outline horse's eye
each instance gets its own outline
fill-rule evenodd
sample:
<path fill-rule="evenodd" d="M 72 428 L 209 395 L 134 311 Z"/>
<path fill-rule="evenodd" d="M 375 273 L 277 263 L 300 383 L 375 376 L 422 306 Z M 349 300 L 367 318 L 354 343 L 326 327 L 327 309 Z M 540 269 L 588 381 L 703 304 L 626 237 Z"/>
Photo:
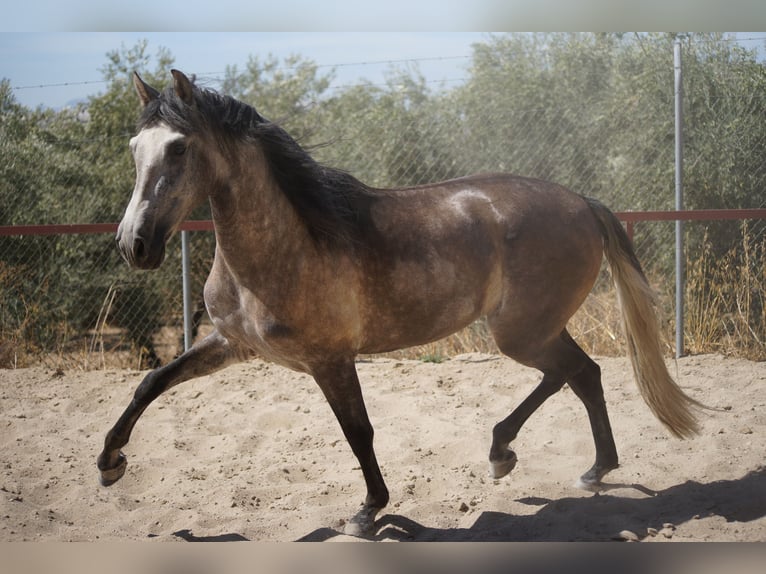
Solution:
<path fill-rule="evenodd" d="M 170 153 L 174 155 L 179 156 L 183 155 L 186 151 L 187 147 L 184 142 L 178 141 L 180 142 L 173 142 L 170 147 Z"/>

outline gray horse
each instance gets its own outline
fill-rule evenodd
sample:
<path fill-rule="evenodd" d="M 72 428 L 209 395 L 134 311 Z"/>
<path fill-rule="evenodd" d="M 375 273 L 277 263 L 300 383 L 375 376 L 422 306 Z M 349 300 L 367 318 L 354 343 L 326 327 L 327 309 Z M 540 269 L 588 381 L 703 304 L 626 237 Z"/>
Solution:
<path fill-rule="evenodd" d="M 390 499 L 373 450 L 373 436 L 355 367 L 356 355 L 384 352 L 441 339 L 484 316 L 502 353 L 543 373 L 541 384 L 505 419 L 494 427 L 489 457 L 492 477 L 508 475 L 517 462 L 509 446 L 528 417 L 566 382 L 586 406 L 595 442 L 595 463 L 581 478 L 581 486 L 597 491 L 605 474 L 619 465 L 604 398 L 599 366 L 577 345 L 565 326 L 593 287 L 604 255 L 609 263 L 622 311 L 628 350 L 639 389 L 651 410 L 674 435 L 685 438 L 697 429 L 693 408 L 700 405 L 683 393 L 670 376 L 663 361 L 653 295 L 620 222 L 604 205 L 552 183 L 504 174 L 479 175 L 404 189 L 372 189 L 346 173 L 317 164 L 285 131 L 242 102 L 196 86 L 182 72 L 172 70 L 173 86 L 161 93 L 134 76 L 134 83 L 143 106 L 138 133 L 129 143 L 136 165 L 136 185 L 117 234 L 120 253 L 131 266 L 150 270 L 162 264 L 166 243 L 195 206 L 208 199 L 215 227 L 216 253 L 203 294 L 215 331 L 169 364 L 150 372 L 136 390 L 133 400 L 107 435 L 98 462 L 102 485 L 114 484 L 126 471 L 124 447 L 138 418 L 158 395 L 182 382 L 256 356 L 311 375 L 323 391 L 361 467 L 368 490 L 363 507 L 347 524 L 348 533 L 371 533 L 376 515 Z"/>

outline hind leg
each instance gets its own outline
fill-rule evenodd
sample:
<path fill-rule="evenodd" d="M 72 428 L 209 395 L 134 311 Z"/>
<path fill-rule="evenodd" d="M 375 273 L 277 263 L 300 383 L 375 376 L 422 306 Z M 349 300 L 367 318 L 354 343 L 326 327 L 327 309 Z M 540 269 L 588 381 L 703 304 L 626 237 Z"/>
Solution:
<path fill-rule="evenodd" d="M 527 357 L 519 362 L 541 369 L 544 377 L 539 385 L 509 416 L 494 427 L 492 445 L 490 449 L 490 472 L 493 477 L 498 478 L 508 474 L 515 466 L 516 456 L 509 447 L 526 421 L 543 403 L 546 399 L 557 392 L 566 381 L 584 404 L 588 413 L 596 448 L 596 462 L 580 479 L 580 486 L 590 490 L 598 490 L 603 476 L 618 465 L 617 455 L 604 399 L 599 367 L 576 343 L 565 330 L 533 358 Z M 520 359 L 514 353 L 505 351 L 511 358 Z"/>
<path fill-rule="evenodd" d="M 602 478 L 610 471 L 618 467 L 618 457 L 611 427 L 608 416 L 601 380 L 601 369 L 577 344 L 565 330 L 562 336 L 566 342 L 585 356 L 587 360 L 585 367 L 575 375 L 568 379 L 568 384 L 585 406 L 588 414 L 596 449 L 596 458 L 594 464 L 586 473 L 581 476 L 578 486 L 587 490 L 596 491 L 600 490 Z"/>
<path fill-rule="evenodd" d="M 519 431 L 528 418 L 552 395 L 556 393 L 564 385 L 564 380 L 551 374 L 544 374 L 542 381 L 538 386 L 507 418 L 495 425 L 493 432 L 493 438 L 489 456 L 490 466 L 490 475 L 494 478 L 500 478 L 508 474 L 515 466 L 517 458 L 513 450 L 509 448 L 510 443 L 515 439 Z"/>
<path fill-rule="evenodd" d="M 512 413 L 493 428 L 493 438 L 489 456 L 491 477 L 498 478 L 508 474 L 516 464 L 516 455 L 509 447 L 528 418 L 552 395 L 559 391 L 570 376 L 581 370 L 586 363 L 587 357 L 577 348 L 572 346 L 565 340 L 563 333 L 535 351 L 530 351 L 529 338 L 520 344 L 519 338 L 515 332 L 513 337 L 505 337 L 502 329 L 495 326 L 493 333 L 500 349 L 503 353 L 523 364 L 539 369 L 543 372 L 542 381 L 534 390 Z"/>

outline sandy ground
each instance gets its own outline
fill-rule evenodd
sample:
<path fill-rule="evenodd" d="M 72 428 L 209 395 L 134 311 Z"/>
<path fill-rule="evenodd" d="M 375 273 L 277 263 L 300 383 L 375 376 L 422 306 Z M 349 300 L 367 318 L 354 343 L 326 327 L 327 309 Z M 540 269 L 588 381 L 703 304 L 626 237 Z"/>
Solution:
<path fill-rule="evenodd" d="M 605 541 L 632 537 L 645 542 L 702 541 L 766 541 L 766 364 L 714 356 L 693 356 L 669 364 L 687 392 L 720 411 L 703 415 L 701 436 L 684 442 L 671 437 L 651 415 L 633 384 L 627 359 L 599 359 L 622 466 L 605 479 L 618 486 L 598 496 L 574 488 L 575 481 L 592 463 L 594 452 L 585 410 L 568 387 L 550 399 L 529 421 L 513 445 L 520 461 L 510 476 L 496 481 L 488 477 L 487 454 L 493 424 L 507 415 L 537 384 L 538 374 L 507 359 L 488 355 L 463 355 L 438 364 L 388 359 L 359 362 L 358 368 L 376 435 L 376 450 L 391 493 L 391 504 L 378 516 L 376 540 L 459 541 Z M 125 478 L 107 490 L 98 484 L 95 462 L 105 434 L 129 400 L 143 373 L 135 371 L 57 371 L 39 368 L 0 371 L 0 541 L 195 541 L 199 540 L 316 541 L 351 540 L 342 533 L 344 521 L 356 511 L 365 494 L 361 472 L 329 408 L 311 379 L 273 365 L 253 361 L 186 383 L 158 399 L 141 418 L 125 451 L 129 464 Z"/>

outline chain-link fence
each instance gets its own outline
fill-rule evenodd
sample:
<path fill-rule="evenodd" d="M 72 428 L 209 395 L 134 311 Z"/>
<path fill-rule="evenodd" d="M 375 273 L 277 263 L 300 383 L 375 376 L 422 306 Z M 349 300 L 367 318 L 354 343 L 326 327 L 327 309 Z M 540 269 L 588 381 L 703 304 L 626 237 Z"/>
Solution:
<path fill-rule="evenodd" d="M 671 49 L 663 66 L 645 66 L 619 80 L 631 106 L 616 109 L 596 93 L 581 101 L 507 99 L 502 85 L 471 83 L 471 92 L 455 90 L 419 101 L 404 87 L 331 116 L 319 102 L 306 115 L 283 124 L 291 132 L 291 122 L 315 124 L 309 143 L 330 142 L 313 150 L 316 159 L 351 172 L 370 185 L 387 187 L 415 185 L 483 171 L 504 171 L 554 181 L 604 201 L 615 211 L 672 209 L 674 182 L 673 70 Z M 167 247 L 167 260 L 158 271 L 136 272 L 119 261 L 112 233 L 0 236 L 0 368 L 40 361 L 53 365 L 74 363 L 89 369 L 110 366 L 150 367 L 167 361 L 183 350 L 180 239 L 174 238 Z M 729 352 L 744 344 L 750 355 L 764 357 L 766 234 L 763 221 L 687 222 L 687 338 L 690 352 L 717 350 Z M 686 87 L 685 185 L 698 191 L 690 208 L 765 207 L 766 172 L 761 151 L 766 150 L 764 100 L 730 102 L 728 94 L 710 94 L 710 85 L 694 76 Z M 0 225 L 115 222 L 128 200 L 133 181 L 129 159 L 123 154 L 118 172 L 124 194 L 120 206 L 100 195 L 105 175 L 77 171 L 83 148 L 78 140 L 24 141 L 25 150 L 11 147 L 15 142 L 0 142 L 11 161 L 3 170 L 9 204 L 0 208 Z M 667 317 L 673 317 L 674 226 L 672 222 L 642 222 L 634 225 L 635 248 L 661 298 Z M 598 353 L 621 352 L 619 325 L 604 282 L 581 310 L 574 333 L 587 348 Z M 202 301 L 202 287 L 212 260 L 215 240 L 211 232 L 190 232 L 193 328 L 195 335 L 208 329 Z M 454 348 L 487 350 L 492 346 L 479 324 L 459 336 Z M 104 161 L 104 148 L 127 145 L 128 134 L 108 135 L 91 147 L 93 165 Z M 60 186 L 60 194 L 22 185 L 30 180 L 22 175 L 48 169 L 47 185 Z M 746 117 L 760 115 L 760 129 L 741 129 Z M 40 159 L 53 149 L 59 152 L 54 166 Z M 744 201 L 728 206 L 731 187 Z M 35 205 L 33 220 L 25 217 L 25 205 Z M 390 114 L 379 109 L 398 99 Z M 665 112 L 648 114 L 651 106 L 662 106 Z M 727 67 L 712 61 L 718 74 Z"/>

